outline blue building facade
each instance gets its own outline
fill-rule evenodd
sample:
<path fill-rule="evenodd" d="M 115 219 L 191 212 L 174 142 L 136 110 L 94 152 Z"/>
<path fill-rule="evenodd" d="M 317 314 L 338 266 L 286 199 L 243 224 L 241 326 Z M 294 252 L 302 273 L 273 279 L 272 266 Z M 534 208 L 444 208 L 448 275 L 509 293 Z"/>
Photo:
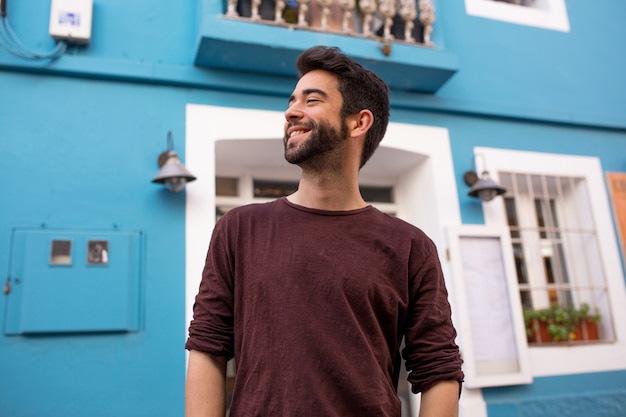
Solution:
<path fill-rule="evenodd" d="M 462 417 L 623 416 L 626 411 L 626 296 L 619 222 L 608 174 L 626 173 L 626 57 L 623 53 L 625 3 L 599 0 L 592 5 L 564 0 L 511 1 L 473 0 L 436 1 L 431 45 L 351 35 L 225 17 L 229 2 L 203 0 L 183 2 L 94 0 L 90 43 L 70 46 L 58 59 L 28 60 L 0 47 L 0 171 L 6 180 L 0 209 L 0 271 L 7 271 L 0 306 L 0 416 L 183 416 L 186 329 L 213 223 L 229 207 L 257 200 L 258 181 L 295 182 L 299 171 L 281 161 L 282 114 L 296 80 L 294 61 L 300 51 L 317 44 L 337 46 L 381 74 L 391 87 L 391 125 L 379 151 L 363 171 L 363 184 L 391 188 L 394 198 L 378 205 L 424 229 L 438 243 L 469 377 L 460 402 Z M 560 303 L 572 306 L 590 305 L 600 313 L 599 339 L 538 343 L 526 339 L 523 312 Z M 49 34 L 50 3 L 41 0 L 6 2 L 6 19 L 26 48 L 50 51 L 56 44 Z M 157 156 L 167 148 L 167 134 L 172 131 L 173 147 L 197 179 L 178 194 L 150 182 L 158 170 Z M 508 191 L 488 203 L 469 196 L 464 173 L 486 171 Z M 503 247 L 501 259 L 477 267 L 458 254 L 496 252 Z M 419 399 L 405 395 L 406 415 L 417 415 Z M 223 192 L 215 178 L 235 180 L 235 193 Z M 496 237 L 484 251 L 473 240 Z M 505 320 L 494 324 L 484 318 L 503 315 Z"/>

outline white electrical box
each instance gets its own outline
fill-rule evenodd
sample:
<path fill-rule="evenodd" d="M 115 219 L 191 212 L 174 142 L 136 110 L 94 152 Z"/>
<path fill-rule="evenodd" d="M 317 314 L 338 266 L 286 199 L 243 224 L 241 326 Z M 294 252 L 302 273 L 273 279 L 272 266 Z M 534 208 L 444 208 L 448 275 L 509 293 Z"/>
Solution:
<path fill-rule="evenodd" d="M 89 44 L 91 35 L 93 4 L 93 0 L 51 0 L 51 7 L 49 32 L 52 37 L 57 40 L 62 40 L 68 43 L 75 44 Z"/>

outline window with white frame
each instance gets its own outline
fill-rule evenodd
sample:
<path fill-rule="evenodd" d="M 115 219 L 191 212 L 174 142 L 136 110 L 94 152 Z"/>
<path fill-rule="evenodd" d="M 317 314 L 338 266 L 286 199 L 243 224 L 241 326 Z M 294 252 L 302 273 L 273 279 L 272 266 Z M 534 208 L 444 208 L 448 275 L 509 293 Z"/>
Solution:
<path fill-rule="evenodd" d="M 601 260 L 598 239 L 590 207 L 585 178 L 523 173 L 499 172 L 500 183 L 508 190 L 503 199 L 512 243 L 520 297 L 526 320 L 528 342 L 534 344 L 564 342 L 576 343 L 613 339 L 612 320 L 609 309 L 605 273 Z"/>
<path fill-rule="evenodd" d="M 476 147 L 473 154 L 483 156 L 476 161 L 487 165 L 492 178 L 508 189 L 503 196 L 482 205 L 486 225 L 497 227 L 508 227 L 518 283 L 514 290 L 520 294 L 522 309 L 545 310 L 553 306 L 560 306 L 555 312 L 544 312 L 559 317 L 570 314 L 574 308 L 580 313 L 599 314 L 597 341 L 588 341 L 591 337 L 576 329 L 566 327 L 561 333 L 566 340 L 550 340 L 546 343 L 531 340 L 527 345 L 534 377 L 619 370 L 626 368 L 626 358 L 622 352 L 626 350 L 626 289 L 612 213 L 600 159 L 596 157 L 521 151 L 492 148 Z M 486 166 L 476 166 L 481 171 Z"/>
<path fill-rule="evenodd" d="M 542 28 L 566 32 L 570 31 L 569 20 L 566 7 L 565 0 L 465 0 L 466 10 L 469 15 L 504 21 L 517 24 Z"/>

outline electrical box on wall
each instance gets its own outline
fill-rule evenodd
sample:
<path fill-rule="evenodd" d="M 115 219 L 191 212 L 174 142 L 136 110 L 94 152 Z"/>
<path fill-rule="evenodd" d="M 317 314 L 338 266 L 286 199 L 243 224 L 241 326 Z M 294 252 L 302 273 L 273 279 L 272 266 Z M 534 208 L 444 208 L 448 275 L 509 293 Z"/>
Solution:
<path fill-rule="evenodd" d="M 89 44 L 91 35 L 93 4 L 93 0 L 51 0 L 51 7 L 49 32 L 52 37 L 57 40 L 62 40 L 68 43 L 75 44 Z"/>
<path fill-rule="evenodd" d="M 7 335 L 57 333 L 133 332 L 140 330 L 141 314 L 143 255 L 143 233 L 136 231 L 120 231 L 28 229 L 15 229 L 13 234 L 9 276 L 4 291 L 7 297 L 4 331 Z"/>

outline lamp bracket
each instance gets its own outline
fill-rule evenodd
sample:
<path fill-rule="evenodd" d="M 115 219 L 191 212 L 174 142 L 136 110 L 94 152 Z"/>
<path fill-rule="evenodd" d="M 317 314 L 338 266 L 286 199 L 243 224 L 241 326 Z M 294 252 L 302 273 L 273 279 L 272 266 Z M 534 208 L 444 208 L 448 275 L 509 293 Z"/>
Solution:
<path fill-rule="evenodd" d="M 171 150 L 167 150 L 159 154 L 157 162 L 159 167 L 163 167 L 163 166 L 171 156 L 176 156 L 175 152 Z M 171 154 L 173 153 L 174 155 Z"/>
<path fill-rule="evenodd" d="M 471 187 L 472 186 L 477 182 L 479 178 L 476 172 L 474 171 L 468 171 L 466 172 L 465 172 L 463 177 L 464 181 L 467 185 Z"/>

